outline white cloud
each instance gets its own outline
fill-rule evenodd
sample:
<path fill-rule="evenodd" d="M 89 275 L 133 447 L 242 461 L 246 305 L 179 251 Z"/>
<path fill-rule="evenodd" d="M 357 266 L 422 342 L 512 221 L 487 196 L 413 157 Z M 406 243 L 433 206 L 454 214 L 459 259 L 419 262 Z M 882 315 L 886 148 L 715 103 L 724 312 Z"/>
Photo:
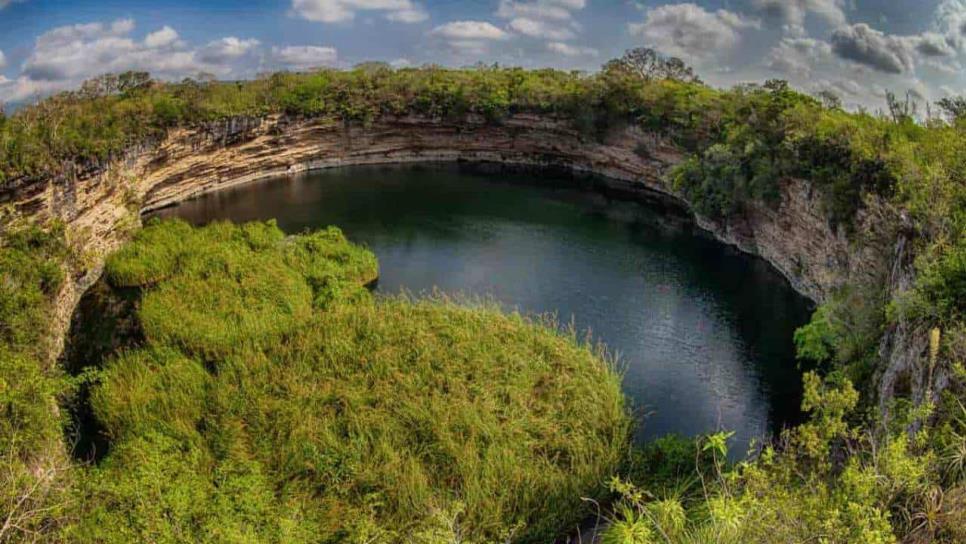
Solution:
<path fill-rule="evenodd" d="M 41 49 L 52 49 L 58 47 L 70 47 L 86 41 L 120 38 L 130 33 L 134 27 L 134 22 L 130 19 L 119 19 L 108 25 L 99 22 L 93 23 L 69 25 L 55 28 L 40 35 L 36 40 L 36 48 Z"/>
<path fill-rule="evenodd" d="M 481 21 L 455 21 L 438 26 L 432 30 L 431 34 L 439 36 L 449 40 L 459 41 L 472 40 L 502 40 L 507 38 L 508 34 L 503 30 L 487 22 Z"/>
<path fill-rule="evenodd" d="M 468 57 L 475 57 L 479 58 L 489 54 L 491 44 L 504 41 L 510 37 L 509 33 L 487 22 L 481 21 L 455 21 L 438 26 L 429 33 L 442 40 L 448 47 L 450 51 L 466 61 Z"/>
<path fill-rule="evenodd" d="M 928 57 L 939 57 L 952 56 L 956 54 L 954 47 L 944 35 L 934 32 L 926 32 L 914 38 L 917 51 L 921 54 Z"/>
<path fill-rule="evenodd" d="M 387 19 L 398 22 L 409 23 L 415 23 L 427 20 L 429 16 L 421 6 L 409 0 L 292 0 L 292 12 L 304 19 L 315 22 L 331 23 L 346 22 L 354 19 L 358 11 L 369 11 L 384 12 Z"/>
<path fill-rule="evenodd" d="M 814 64 L 828 59 L 831 54 L 831 46 L 826 42 L 809 38 L 798 38 L 784 37 L 777 45 L 772 48 L 767 57 L 765 63 L 768 68 L 782 73 L 786 75 L 797 76 L 803 79 L 808 78 L 811 74 Z"/>
<path fill-rule="evenodd" d="M 599 55 L 599 51 L 593 48 L 576 46 L 561 42 L 549 42 L 547 45 L 547 49 L 552 52 L 569 57 L 573 57 L 588 56 L 595 57 Z"/>
<path fill-rule="evenodd" d="M 70 79 L 91 74 L 91 68 L 103 67 L 108 72 L 115 66 L 123 65 L 130 56 L 139 52 L 139 46 L 127 36 L 133 29 L 133 22 L 124 18 L 107 25 L 100 23 L 81 24 L 59 27 L 42 34 L 36 39 L 35 48 L 23 65 L 23 74 L 33 80 L 41 80 L 52 81 Z"/>
<path fill-rule="evenodd" d="M 7 63 L 6 58 L 2 50 L 0 50 L 0 69 L 4 69 L 6 67 Z"/>
<path fill-rule="evenodd" d="M 403 68 L 407 67 L 412 66 L 412 62 L 406 58 L 398 58 L 388 63 L 394 68 Z"/>
<path fill-rule="evenodd" d="M 231 36 L 210 42 L 198 52 L 198 58 L 203 62 L 211 64 L 221 64 L 233 61 L 243 57 L 253 51 L 260 43 L 257 39 L 241 39 Z"/>
<path fill-rule="evenodd" d="M 917 38 L 912 38 L 888 35 L 863 23 L 842 27 L 833 32 L 831 39 L 832 49 L 836 55 L 842 58 L 886 73 L 899 74 L 912 70 L 914 66 L 914 49 Z"/>
<path fill-rule="evenodd" d="M 525 36 L 553 41 L 571 40 L 582 27 L 573 18 L 574 12 L 581 10 L 586 6 L 586 0 L 535 0 L 523 1 L 501 0 L 496 11 L 497 16 L 506 19 L 510 19 L 508 25 L 510 29 L 517 33 Z"/>
<path fill-rule="evenodd" d="M 509 19 L 521 17 L 525 18 L 556 21 L 569 21 L 572 17 L 572 12 L 583 9 L 586 5 L 586 0 L 541 0 L 523 1 L 501 0 L 496 13 L 498 17 Z"/>
<path fill-rule="evenodd" d="M 425 21 L 429 19 L 429 14 L 423 9 L 419 7 L 413 7 L 415 8 L 391 12 L 385 17 L 391 21 L 411 24 Z"/>
<path fill-rule="evenodd" d="M 708 58 L 729 50 L 739 43 L 741 39 L 740 31 L 749 28 L 757 28 L 761 25 L 756 21 L 723 9 L 715 12 L 710 12 L 701 7 L 691 3 L 665 5 L 651 9 L 647 12 L 643 23 L 631 23 L 628 28 L 631 34 L 648 40 L 646 44 L 666 54 L 683 57 L 687 60 Z"/>
<path fill-rule="evenodd" d="M 157 31 L 151 33 L 147 35 L 144 41 L 147 47 L 162 47 L 173 44 L 179 37 L 177 32 L 169 26 L 165 26 Z"/>
<path fill-rule="evenodd" d="M 845 0 L 752 0 L 751 6 L 769 20 L 776 21 L 788 30 L 798 34 L 798 30 L 803 28 L 808 14 L 812 13 L 834 26 L 842 26 L 848 21 L 844 9 Z"/>
<path fill-rule="evenodd" d="M 228 37 L 213 41 L 199 49 L 192 48 L 180 41 L 175 30 L 166 26 L 149 34 L 142 40 L 133 40 L 134 21 L 125 18 L 109 23 L 94 23 L 71 25 L 54 28 L 36 38 L 33 49 L 22 64 L 20 76 L 0 82 L 0 100 L 16 101 L 79 86 L 83 80 L 105 73 L 132 70 L 144 70 L 161 79 L 176 79 L 206 71 L 219 76 L 235 74 L 239 63 L 258 47 L 258 41 Z"/>
<path fill-rule="evenodd" d="M 575 37 L 574 32 L 566 26 L 549 22 L 520 17 L 510 21 L 509 28 L 515 32 L 529 37 L 553 40 L 568 40 Z"/>
<path fill-rule="evenodd" d="M 38 81 L 32 80 L 24 76 L 20 76 L 13 80 L 0 76 L 0 103 L 7 102 L 18 102 L 33 97 L 44 96 L 63 89 L 57 82 L 43 81 Z"/>
<path fill-rule="evenodd" d="M 332 65 L 338 60 L 337 49 L 331 47 L 309 46 L 288 46 L 286 47 L 273 47 L 271 57 L 275 63 L 289 68 L 298 69 L 306 69 Z"/>
<path fill-rule="evenodd" d="M 952 59 L 940 59 L 930 58 L 924 60 L 922 65 L 942 75 L 953 77 L 966 73 L 963 66 L 959 61 Z"/>
<path fill-rule="evenodd" d="M 935 30 L 945 36 L 948 44 L 952 47 L 960 50 L 966 52 L 966 0 L 942 0 L 936 9 L 935 13 L 933 26 Z"/>

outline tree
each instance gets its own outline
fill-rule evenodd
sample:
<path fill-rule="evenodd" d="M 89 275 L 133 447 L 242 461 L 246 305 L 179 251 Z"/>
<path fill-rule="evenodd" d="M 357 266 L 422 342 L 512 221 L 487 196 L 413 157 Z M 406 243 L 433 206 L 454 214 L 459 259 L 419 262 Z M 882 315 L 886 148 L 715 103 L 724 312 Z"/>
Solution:
<path fill-rule="evenodd" d="M 389 63 L 381 61 L 364 61 L 353 66 L 353 69 L 367 74 L 371 74 L 389 72 L 393 70 L 393 68 Z"/>
<path fill-rule="evenodd" d="M 80 91 L 81 96 L 85 98 L 94 98 L 116 94 L 121 94 L 146 88 L 153 83 L 149 73 L 141 71 L 129 71 L 119 74 L 108 73 L 87 80 L 82 83 Z"/>
<path fill-rule="evenodd" d="M 826 109 L 842 109 L 843 105 L 842 100 L 836 93 L 826 89 L 818 92 L 817 97 Z"/>
<path fill-rule="evenodd" d="M 966 97 L 962 96 L 955 97 L 948 97 L 940 99 L 937 104 L 943 112 L 948 118 L 950 122 L 966 119 Z"/>
<path fill-rule="evenodd" d="M 118 92 L 123 93 L 147 88 L 154 83 L 149 73 L 144 71 L 127 71 L 122 73 L 118 77 Z"/>
<path fill-rule="evenodd" d="M 694 74 L 693 69 L 684 63 L 681 59 L 674 57 L 666 57 L 651 48 L 635 48 L 625 52 L 621 58 L 612 60 L 604 65 L 604 71 L 623 71 L 634 75 L 644 80 L 667 79 L 686 82 L 700 82 L 699 78 Z"/>
<path fill-rule="evenodd" d="M 917 112 L 917 104 L 911 100 L 911 94 L 907 92 L 904 101 L 900 101 L 892 91 L 886 91 L 886 99 L 889 112 L 892 119 L 896 124 L 902 124 L 914 120 Z"/>

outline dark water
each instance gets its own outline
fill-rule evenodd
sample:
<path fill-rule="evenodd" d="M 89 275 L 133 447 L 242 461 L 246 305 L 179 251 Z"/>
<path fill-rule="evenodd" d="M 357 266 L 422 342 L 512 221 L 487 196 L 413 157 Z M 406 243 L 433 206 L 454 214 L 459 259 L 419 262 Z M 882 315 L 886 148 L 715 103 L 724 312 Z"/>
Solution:
<path fill-rule="evenodd" d="M 238 222 L 273 218 L 289 234 L 329 224 L 339 225 L 351 240 L 367 245 L 380 258 L 379 292 L 396 293 L 403 289 L 418 293 L 438 288 L 446 292 L 489 296 L 525 312 L 555 312 L 563 323 L 572 320 L 580 330 L 588 329 L 618 355 L 625 370 L 624 388 L 640 413 L 649 413 L 637 435 L 645 439 L 671 432 L 689 435 L 723 429 L 736 430 L 737 448 L 797 420 L 801 380 L 793 357 L 792 332 L 808 318 L 808 305 L 767 265 L 710 240 L 680 215 L 650 206 L 609 199 L 598 192 L 576 189 L 574 179 L 489 172 L 455 166 L 358 167 L 326 171 L 292 179 L 272 180 L 210 194 L 158 212 L 159 216 L 178 216 L 199 224 L 222 218 Z"/>

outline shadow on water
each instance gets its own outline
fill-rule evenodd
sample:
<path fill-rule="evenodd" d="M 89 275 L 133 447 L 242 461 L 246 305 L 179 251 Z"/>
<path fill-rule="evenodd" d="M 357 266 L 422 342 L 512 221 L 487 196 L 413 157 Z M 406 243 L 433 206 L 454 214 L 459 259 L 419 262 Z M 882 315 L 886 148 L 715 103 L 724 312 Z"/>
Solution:
<path fill-rule="evenodd" d="M 154 213 L 160 217 L 178 216 L 198 225 L 215 220 L 245 221 L 275 219 L 284 231 L 294 233 L 329 225 L 341 226 L 351 240 L 368 246 L 379 258 L 381 273 L 376 291 L 390 295 L 404 290 L 418 294 L 434 291 L 484 296 L 527 313 L 555 313 L 563 323 L 573 322 L 579 330 L 589 330 L 622 359 L 625 392 L 639 411 L 651 413 L 635 434 L 640 441 L 669 433 L 693 435 L 724 429 L 736 430 L 736 450 L 800 419 L 801 383 L 792 341 L 793 330 L 807 321 L 811 308 L 767 263 L 720 244 L 693 224 L 685 212 L 660 196 L 630 190 L 627 184 L 569 175 L 511 171 L 501 166 L 453 165 L 408 165 L 335 169 L 284 179 L 269 180 L 206 195 Z"/>

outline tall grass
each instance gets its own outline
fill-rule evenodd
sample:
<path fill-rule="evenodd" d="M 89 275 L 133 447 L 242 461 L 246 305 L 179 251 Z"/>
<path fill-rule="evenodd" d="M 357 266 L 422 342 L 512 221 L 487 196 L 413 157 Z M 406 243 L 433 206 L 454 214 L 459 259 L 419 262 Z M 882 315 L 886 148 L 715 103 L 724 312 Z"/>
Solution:
<path fill-rule="evenodd" d="M 626 454 L 629 423 L 618 379 L 601 350 L 553 327 L 485 305 L 459 306 L 445 299 L 374 298 L 362 287 L 376 276 L 372 254 L 348 243 L 336 229 L 286 239 L 272 224 L 216 225 L 194 230 L 178 222 L 154 223 L 108 263 L 108 277 L 122 285 L 141 284 L 143 291 L 138 317 L 146 332 L 146 346 L 120 354 L 107 363 L 92 394 L 93 409 L 112 441 L 111 452 L 88 478 L 86 509 L 73 534 L 79 539 L 96 542 L 206 540 L 412 542 L 547 542 L 575 526 L 586 513 L 583 497 L 603 498 L 606 483 Z"/>

